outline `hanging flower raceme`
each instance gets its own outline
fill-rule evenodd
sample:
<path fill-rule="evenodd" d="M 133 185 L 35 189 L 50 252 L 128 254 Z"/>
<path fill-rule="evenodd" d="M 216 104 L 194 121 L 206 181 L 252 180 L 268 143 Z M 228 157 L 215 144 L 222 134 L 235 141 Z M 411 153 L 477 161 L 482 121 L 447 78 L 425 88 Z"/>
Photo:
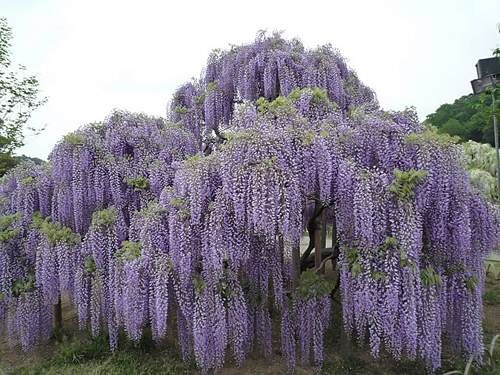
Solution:
<path fill-rule="evenodd" d="M 75 273 L 74 302 L 76 306 L 80 330 L 84 328 L 90 323 L 92 333 L 95 337 L 100 331 L 100 321 L 102 313 L 101 308 L 101 292 L 99 280 L 96 270 L 95 262 L 88 249 L 82 249 L 82 258 L 77 264 L 77 268 Z M 88 243 L 84 242 L 83 247 L 88 246 Z"/>
<path fill-rule="evenodd" d="M 181 86 L 174 94 L 170 107 L 170 120 L 176 123 L 181 122 L 183 128 L 188 130 L 197 142 L 200 147 L 204 130 L 203 128 L 204 120 L 204 106 L 206 93 L 200 82 L 190 82 Z"/>
<path fill-rule="evenodd" d="M 171 300 L 173 296 L 173 286 L 172 281 L 173 275 L 172 263 L 166 254 L 159 253 L 154 256 L 150 269 L 150 283 L 149 306 L 150 321 L 153 339 L 158 342 L 164 338 L 167 332 L 167 327 L 169 307 L 173 302 Z"/>
<path fill-rule="evenodd" d="M 57 303 L 63 292 L 72 297 L 74 288 L 75 265 L 79 257 L 80 251 L 80 237 L 69 228 L 57 223 L 52 222 L 48 219 L 44 219 L 39 215 L 35 214 L 33 217 L 33 225 L 37 231 L 41 234 L 36 252 L 36 256 L 35 273 L 37 286 L 41 291 L 45 302 L 49 305 Z"/>
<path fill-rule="evenodd" d="M 193 338 L 194 352 L 197 363 L 204 371 L 221 368 L 223 366 L 225 353 L 227 342 L 226 315 L 223 299 L 221 294 L 217 293 L 217 289 L 213 279 L 205 280 L 198 275 L 194 280 L 195 295 L 193 317 Z"/>
<path fill-rule="evenodd" d="M 110 207 L 93 213 L 91 226 L 82 245 L 82 258 L 80 262 L 80 274 L 86 275 L 86 280 L 81 282 L 78 296 L 82 298 L 90 298 L 89 302 L 83 301 L 84 305 L 90 307 L 90 311 L 84 309 L 80 318 L 80 323 L 84 324 L 88 318 L 83 313 L 90 313 L 90 318 L 92 333 L 96 336 L 100 331 L 101 320 L 107 326 L 111 348 L 115 349 L 117 345 L 118 326 L 115 303 L 115 278 L 116 260 L 115 255 L 120 247 L 121 239 L 125 237 L 123 221 L 115 207 Z"/>
<path fill-rule="evenodd" d="M 114 289 L 114 306 L 117 322 L 123 324 L 128 337 L 133 341 L 138 342 L 142 335 L 142 331 L 148 320 L 148 299 L 150 279 L 148 264 L 148 260 L 142 256 L 142 246 L 140 242 L 124 241 L 119 251 L 115 253 L 116 261 L 114 280 L 115 284 Z"/>
<path fill-rule="evenodd" d="M 111 350 L 117 347 L 120 328 L 136 343 L 147 328 L 158 343 L 170 333 L 168 322 L 174 321 L 183 360 L 194 359 L 204 373 L 223 367 L 229 351 L 239 366 L 253 349 L 268 358 L 272 357 L 275 331 L 272 319 L 279 320 L 282 355 L 290 373 L 298 363 L 321 365 L 324 356 L 323 343 L 330 320 L 330 283 L 317 270 L 306 270 L 322 225 L 332 226 L 332 247 L 320 251 L 338 258 L 343 326 L 348 335 L 369 346 L 374 357 L 385 351 L 397 358 L 423 359 L 430 373 L 439 368 L 444 345 L 449 342 L 453 351 L 480 361 L 483 349 L 481 325 L 484 258 L 499 241 L 500 214 L 471 187 L 459 149 L 452 140 L 423 127 L 412 109 L 398 113 L 380 110 L 373 92 L 361 83 L 336 50 L 329 46 L 308 50 L 298 41 L 260 34 L 254 43 L 211 53 L 202 78 L 179 87 L 171 103 L 168 120 L 117 110 L 100 124 L 90 124 L 65 137 L 52 151 L 47 166 L 21 165 L 0 180 L 0 315 L 12 340 L 27 349 L 51 335 L 51 307 L 67 294 L 75 304 L 81 328 L 90 326 L 93 335 L 107 329 Z M 311 242 L 301 256 L 299 248 L 305 229 Z"/>
<path fill-rule="evenodd" d="M 109 195 L 105 193 L 106 187 L 101 185 L 106 183 L 107 177 L 100 160 L 103 155 L 102 148 L 101 125 L 93 124 L 67 135 L 56 146 L 49 156 L 51 167 L 51 175 L 54 187 L 54 194 L 51 207 L 51 216 L 53 220 L 71 228 L 82 236 L 88 230 L 92 213 L 97 207 L 108 203 Z"/>
<path fill-rule="evenodd" d="M 124 291 L 128 288 L 134 289 L 134 293 L 141 295 L 137 298 L 147 296 L 149 316 L 154 341 L 160 341 L 165 335 L 167 331 L 167 320 L 170 300 L 172 296 L 172 263 L 169 256 L 169 236 L 166 212 L 157 201 L 151 201 L 146 208 L 134 213 L 129 232 L 129 238 L 136 242 L 124 242 L 119 257 L 123 266 L 119 268 L 123 281 L 117 280 L 121 285 Z M 127 281 L 130 276 L 139 276 L 141 283 L 126 286 Z M 135 247 L 140 247 L 140 251 L 138 250 L 130 256 L 125 256 Z M 139 255 L 138 259 L 129 259 L 133 255 Z M 122 299 L 121 307 L 126 306 L 126 301 Z M 138 307 L 144 310 L 144 304 Z M 141 325 L 145 325 L 145 321 L 141 321 Z M 126 315 L 126 310 L 121 312 Z M 138 275 L 134 274 L 137 269 Z"/>
<path fill-rule="evenodd" d="M 210 130 L 218 130 L 219 126 L 229 124 L 232 119 L 235 104 L 243 100 L 254 101 L 261 97 L 271 101 L 280 96 L 288 96 L 296 89 L 316 87 L 322 89 L 327 96 L 342 112 L 346 112 L 352 107 L 368 103 L 376 104 L 375 96 L 371 90 L 362 84 L 354 73 L 348 69 L 343 59 L 338 52 L 329 46 L 323 46 L 313 50 L 306 50 L 299 40 L 287 41 L 278 34 L 267 36 L 261 33 L 253 44 L 235 47 L 230 51 L 215 51 L 210 55 L 204 77 L 204 87 L 200 87 L 199 83 L 188 83 L 180 87 L 174 96 L 171 113 L 172 120 L 177 121 L 182 116 L 188 128 L 193 129 L 203 126 Z M 203 103 L 203 116 L 194 116 L 199 102 Z M 314 110 L 309 110 L 306 116 L 314 116 Z M 199 126 L 192 124 L 197 118 Z M 304 98 L 304 105 L 308 101 Z"/>
<path fill-rule="evenodd" d="M 25 164 L 21 164 L 6 174 L 3 178 L 2 187 L 0 193 L 4 200 L 1 211 L 5 213 L 12 213 L 17 212 L 22 215 L 24 226 L 30 224 L 32 215 L 37 211 L 43 211 L 47 216 L 50 212 L 53 185 L 47 165 L 37 165 L 30 162 Z"/>
<path fill-rule="evenodd" d="M 22 218 L 20 213 L 0 216 L 0 294 L 2 297 L 0 302 L 1 306 L 2 314 L 0 314 L 0 322 L 2 322 L 4 317 L 4 311 L 8 308 L 6 298 L 12 295 L 11 287 L 15 280 L 24 276 L 27 268 L 23 265 L 23 260 L 19 255 L 21 251 L 19 245 L 22 233 L 22 228 L 20 224 Z"/>
<path fill-rule="evenodd" d="M 23 350 L 29 350 L 33 348 L 35 344 L 48 340 L 52 334 L 52 315 L 50 307 L 44 303 L 44 299 L 40 292 L 36 289 L 34 276 L 30 273 L 24 278 L 15 281 L 12 288 L 12 296 L 7 299 L 6 302 L 8 309 L 6 318 L 7 334 L 12 345 L 19 343 Z"/>
<path fill-rule="evenodd" d="M 330 293 L 333 287 L 332 283 L 324 279 L 324 276 L 317 274 L 314 270 L 309 270 L 302 273 L 299 282 L 293 303 L 296 317 L 296 322 L 298 341 L 298 346 L 300 350 L 302 364 L 306 365 L 312 357 L 315 365 L 321 366 L 323 359 L 323 342 L 326 330 L 330 322 L 330 310 L 331 306 Z M 288 360 L 292 363 L 292 357 Z"/>

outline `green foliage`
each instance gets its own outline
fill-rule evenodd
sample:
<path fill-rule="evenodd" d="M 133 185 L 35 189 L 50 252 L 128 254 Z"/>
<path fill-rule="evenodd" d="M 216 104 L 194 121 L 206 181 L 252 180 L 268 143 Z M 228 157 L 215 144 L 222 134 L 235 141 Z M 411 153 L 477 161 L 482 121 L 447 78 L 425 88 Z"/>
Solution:
<path fill-rule="evenodd" d="M 109 354 L 109 346 L 105 335 L 98 335 L 100 336 L 87 338 L 81 341 L 77 340 L 67 343 L 60 348 L 56 353 L 53 360 L 55 363 L 74 364 L 81 363 L 91 359 L 99 359 Z"/>
<path fill-rule="evenodd" d="M 184 164 L 190 168 L 196 168 L 202 163 L 206 162 L 206 158 L 202 155 L 198 153 L 189 157 L 184 160 Z"/>
<path fill-rule="evenodd" d="M 226 142 L 221 145 L 222 148 L 232 147 L 235 143 L 240 142 L 247 142 L 257 139 L 255 138 L 259 136 L 260 135 L 251 129 L 246 129 L 226 134 L 226 138 L 227 138 Z"/>
<path fill-rule="evenodd" d="M 461 139 L 459 137 L 437 132 L 434 128 L 427 128 L 425 131 L 417 133 L 412 133 L 406 136 L 405 141 L 410 144 L 424 145 L 430 143 L 438 146 L 445 147 L 458 143 Z"/>
<path fill-rule="evenodd" d="M 145 190 L 149 188 L 149 182 L 147 178 L 142 176 L 139 176 L 131 178 L 127 178 L 123 181 L 129 186 L 132 187 L 135 191 Z"/>
<path fill-rule="evenodd" d="M 475 276 L 470 276 L 466 278 L 466 287 L 469 291 L 473 291 L 475 288 L 479 280 L 477 276 L 473 275 Z"/>
<path fill-rule="evenodd" d="M 114 352 L 110 351 L 107 336 L 103 334 L 96 337 L 85 336 L 75 333 L 62 342 L 56 344 L 54 352 L 50 357 L 37 361 L 26 361 L 20 368 L 9 370 L 9 374 L 18 375 L 33 375 L 37 374 L 52 375 L 67 375 L 80 374 L 91 375 L 104 374 L 108 375 L 131 374 L 157 374 L 174 375 L 193 374 L 195 369 L 186 364 L 176 355 L 173 347 L 165 347 L 155 350 L 152 340 L 148 334 L 137 343 L 130 343 L 120 337 L 119 349 Z"/>
<path fill-rule="evenodd" d="M 78 244 L 80 241 L 80 236 L 72 231 L 72 229 L 63 225 L 59 223 L 50 222 L 50 218 L 42 219 L 39 214 L 35 214 L 33 218 L 33 225 L 45 236 L 49 243 L 53 246 L 57 244 L 65 244 L 70 246 Z"/>
<path fill-rule="evenodd" d="M 206 91 L 209 92 L 210 92 L 216 89 L 218 85 L 217 82 L 213 81 L 214 82 L 209 82 L 206 86 Z"/>
<path fill-rule="evenodd" d="M 25 155 L 22 155 L 18 156 L 14 156 L 13 158 L 16 166 L 17 165 L 24 163 L 32 163 L 36 165 L 42 165 L 46 163 L 44 160 L 34 157 L 29 157 Z"/>
<path fill-rule="evenodd" d="M 227 306 L 230 300 L 234 293 L 228 282 L 226 278 L 223 278 L 218 282 L 217 287 L 217 292 L 221 297 L 225 305 Z"/>
<path fill-rule="evenodd" d="M 16 237 L 19 233 L 19 228 L 12 228 L 13 224 L 20 219 L 21 215 L 18 213 L 13 214 L 0 216 L 0 243 L 7 242 Z"/>
<path fill-rule="evenodd" d="M 19 279 L 15 281 L 14 282 L 12 286 L 12 293 L 14 297 L 18 297 L 25 293 L 29 293 L 35 289 L 35 278 L 34 274 L 30 273 L 23 279 Z"/>
<path fill-rule="evenodd" d="M 359 258 L 359 249 L 357 248 L 346 248 L 344 249 L 345 253 L 345 258 L 347 262 L 351 272 L 354 277 L 358 276 L 362 271 L 363 270 L 361 264 L 358 262 Z"/>
<path fill-rule="evenodd" d="M 186 220 L 190 218 L 189 202 L 185 198 L 174 196 L 169 199 L 169 202 L 170 206 L 176 210 L 179 216 L 182 220 Z"/>
<path fill-rule="evenodd" d="M 128 261 L 135 260 L 141 257 L 142 253 L 142 244 L 138 242 L 130 241 L 123 241 L 120 250 L 115 254 L 116 258 L 124 262 Z"/>
<path fill-rule="evenodd" d="M 36 179 L 32 176 L 26 176 L 28 177 L 24 177 L 21 181 L 21 184 L 24 186 L 35 185 L 36 183 Z"/>
<path fill-rule="evenodd" d="M 70 145 L 75 146 L 83 146 L 85 143 L 85 139 L 83 135 L 77 131 L 76 132 L 72 132 L 67 134 L 63 137 L 63 142 Z"/>
<path fill-rule="evenodd" d="M 171 198 L 169 202 L 172 207 L 179 209 L 184 207 L 186 203 L 186 200 L 182 198 L 178 197 Z"/>
<path fill-rule="evenodd" d="M 287 97 L 291 102 L 295 102 L 299 100 L 303 93 L 311 93 L 311 100 L 314 105 L 334 105 L 330 101 L 326 90 L 322 88 L 317 87 L 309 88 L 311 87 L 301 88 L 295 88 Z"/>
<path fill-rule="evenodd" d="M 297 294 L 299 298 L 304 299 L 312 299 L 325 296 L 330 294 L 334 286 L 331 280 L 327 280 L 324 275 L 316 273 L 313 269 L 309 269 L 301 273 L 298 284 L 297 289 Z"/>
<path fill-rule="evenodd" d="M 323 104 L 328 104 L 329 100 L 328 95 L 326 89 L 322 88 L 314 87 L 312 90 L 312 101 L 313 103 L 318 105 Z"/>
<path fill-rule="evenodd" d="M 406 171 L 402 171 L 396 168 L 393 172 L 395 177 L 393 181 L 389 187 L 389 191 L 391 192 L 399 198 L 403 200 L 408 200 L 412 198 L 414 194 L 414 188 L 423 181 L 423 180 L 427 175 L 427 171 L 423 170 L 410 169 Z"/>
<path fill-rule="evenodd" d="M 92 218 L 92 226 L 101 228 L 105 229 L 115 224 L 117 219 L 117 210 L 113 207 L 109 207 L 109 208 L 97 211 L 93 213 Z"/>
<path fill-rule="evenodd" d="M 268 170 L 273 168 L 276 166 L 276 162 L 277 160 L 275 156 L 271 156 L 273 157 L 264 158 L 254 165 L 260 170 Z"/>
<path fill-rule="evenodd" d="M 385 281 L 387 277 L 387 274 L 383 272 L 377 271 L 375 271 L 371 273 L 371 277 L 376 281 Z"/>
<path fill-rule="evenodd" d="M 0 243 L 4 243 L 9 241 L 14 238 L 19 234 L 19 229 L 17 228 L 15 229 L 10 229 L 0 232 Z"/>
<path fill-rule="evenodd" d="M 439 133 L 446 133 L 454 136 L 458 136 L 462 141 L 471 140 L 478 142 L 494 144 L 491 101 L 491 95 L 476 95 L 470 94 L 457 99 L 454 103 L 441 105 L 435 112 L 427 116 L 426 122 L 431 124 L 438 129 Z M 500 109 L 497 105 L 497 116 L 500 116 Z"/>
<path fill-rule="evenodd" d="M 159 216 L 166 212 L 165 208 L 164 208 L 156 201 L 154 200 L 150 202 L 149 201 L 148 205 L 139 211 L 139 215 L 141 215 L 141 217 L 150 218 L 154 218 Z"/>
<path fill-rule="evenodd" d="M 196 295 L 199 296 L 202 294 L 205 289 L 205 283 L 201 277 L 199 276 L 195 276 L 193 279 L 193 283 Z"/>
<path fill-rule="evenodd" d="M 354 277 L 356 277 L 360 275 L 362 273 L 363 269 L 360 263 L 356 261 L 351 266 L 351 272 Z"/>
<path fill-rule="evenodd" d="M 17 164 L 16 158 L 12 156 L 11 152 L 0 152 L 0 177 L 2 176 L 8 171 L 16 166 Z M 0 150 L 2 146 L 2 140 L 0 135 Z"/>
<path fill-rule="evenodd" d="M 472 354 L 465 365 L 464 370 L 453 370 L 445 373 L 442 375 L 460 375 L 483 374 L 489 374 L 496 375 L 499 373 L 498 370 L 499 361 L 495 357 L 495 350 L 496 344 L 500 339 L 500 334 L 497 334 L 492 338 L 490 343 L 486 349 L 485 348 L 486 360 L 482 364 L 481 368 L 474 368 L 473 365 L 475 357 Z"/>
<path fill-rule="evenodd" d="M 39 83 L 35 76 L 25 74 L 25 67 L 21 66 L 14 68 L 11 63 L 11 57 L 10 53 L 12 36 L 12 31 L 5 18 L 0 18 L 0 176 L 4 174 L 8 169 L 16 165 L 16 161 L 12 155 L 13 150 L 23 145 L 24 135 L 23 128 L 31 116 L 32 112 L 44 103 L 46 99 L 39 99 Z M 36 131 L 36 129 L 28 128 L 29 130 Z"/>
<path fill-rule="evenodd" d="M 399 262 L 401 267 L 409 267 L 413 269 L 415 269 L 415 265 L 408 257 L 407 253 L 402 248 L 400 251 L 400 258 Z"/>
<path fill-rule="evenodd" d="M 293 102 L 295 102 L 299 100 L 303 92 L 303 90 L 304 89 L 296 88 L 292 90 L 288 96 L 289 99 Z"/>
<path fill-rule="evenodd" d="M 423 270 L 421 272 L 421 276 L 422 284 L 426 287 L 436 286 L 440 286 L 441 284 L 441 278 L 430 265 Z"/>
<path fill-rule="evenodd" d="M 316 136 L 314 132 L 310 130 L 308 130 L 303 133 L 303 138 L 302 140 L 303 144 L 307 146 L 312 144 L 313 143 Z"/>
<path fill-rule="evenodd" d="M 398 243 L 396 239 L 397 238 L 395 238 L 391 236 L 387 236 L 384 240 L 382 244 L 379 246 L 380 250 L 384 252 L 391 248 L 395 248 L 396 247 Z"/>
<path fill-rule="evenodd" d="M 187 113 L 188 111 L 187 107 L 179 105 L 177 106 L 176 106 L 174 110 L 175 110 L 176 113 L 182 115 Z"/>
<path fill-rule="evenodd" d="M 256 102 L 257 108 L 260 113 L 267 113 L 274 114 L 278 112 L 288 112 L 293 111 L 292 103 L 289 98 L 283 96 L 279 96 L 272 101 L 268 101 L 265 97 L 260 97 Z"/>
<path fill-rule="evenodd" d="M 205 95 L 206 94 L 202 93 L 198 95 L 194 98 L 194 103 L 197 105 L 203 105 L 205 100 Z"/>
<path fill-rule="evenodd" d="M 95 272 L 96 268 L 95 262 L 93 258 L 91 256 L 87 256 L 84 260 L 84 268 L 87 273 L 92 274 Z"/>
<path fill-rule="evenodd" d="M 491 305 L 500 305 L 500 283 L 496 282 L 497 285 L 491 288 L 487 288 L 486 292 L 484 293 L 483 298 L 484 302 Z"/>

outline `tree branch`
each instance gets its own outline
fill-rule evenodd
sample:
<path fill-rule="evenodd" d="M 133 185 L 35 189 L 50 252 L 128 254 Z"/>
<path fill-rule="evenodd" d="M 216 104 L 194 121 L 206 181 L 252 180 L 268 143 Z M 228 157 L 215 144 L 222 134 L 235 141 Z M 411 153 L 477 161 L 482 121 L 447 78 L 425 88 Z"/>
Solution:
<path fill-rule="evenodd" d="M 315 270 L 316 273 L 323 273 L 324 271 L 324 269 L 328 260 L 333 259 L 333 254 L 326 257 L 326 258 L 322 260 L 320 264 Z"/>
<path fill-rule="evenodd" d="M 216 127 L 213 129 L 215 133 L 218 138 L 224 141 L 225 141 L 228 139 L 224 136 L 223 136 L 219 129 Z"/>
<path fill-rule="evenodd" d="M 330 294 L 331 298 L 333 298 L 338 290 L 339 290 L 340 284 L 340 273 L 339 271 L 337 278 L 337 280 L 335 286 L 331 292 Z"/>
<path fill-rule="evenodd" d="M 317 206 L 313 215 L 310 219 L 307 226 L 307 229 L 309 237 L 309 243 L 304 253 L 301 257 L 300 263 L 301 271 L 305 269 L 307 264 L 307 261 L 311 253 L 314 248 L 314 238 L 315 222 L 318 216 L 321 214 L 324 207 L 320 206 Z"/>

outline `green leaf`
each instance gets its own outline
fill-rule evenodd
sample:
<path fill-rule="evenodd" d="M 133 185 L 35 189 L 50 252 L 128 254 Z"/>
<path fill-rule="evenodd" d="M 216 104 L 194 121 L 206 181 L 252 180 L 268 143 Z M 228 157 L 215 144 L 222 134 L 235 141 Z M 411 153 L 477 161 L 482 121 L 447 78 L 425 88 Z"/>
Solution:
<path fill-rule="evenodd" d="M 97 211 L 94 212 L 92 216 L 92 226 L 97 227 L 104 229 L 109 227 L 115 224 L 117 219 L 117 210 L 113 207 L 109 207 L 109 208 Z"/>
<path fill-rule="evenodd" d="M 135 190 L 137 191 L 144 190 L 148 189 L 150 185 L 148 179 L 143 176 L 138 176 L 136 177 L 130 178 L 126 178 L 124 181 L 127 185 L 131 187 Z"/>
<path fill-rule="evenodd" d="M 193 283 L 196 295 L 199 296 L 202 294 L 205 289 L 205 284 L 203 280 L 200 276 L 195 276 L 193 280 Z"/>
<path fill-rule="evenodd" d="M 45 220 L 42 220 L 37 223 L 39 231 L 43 234 L 49 243 L 53 246 L 57 244 L 65 244 L 70 246 L 75 245 L 80 242 L 80 236 L 72 231 L 72 229 L 63 225 L 59 223 L 54 223 L 50 221 L 50 218 L 46 218 Z"/>
<path fill-rule="evenodd" d="M 87 273 L 92 274 L 95 272 L 96 268 L 95 262 L 93 258 L 91 256 L 87 256 L 84 261 L 84 268 Z"/>
<path fill-rule="evenodd" d="M 141 257 L 142 253 L 142 244 L 138 242 L 132 241 L 123 241 L 120 249 L 115 255 L 116 258 L 124 262 L 128 261 L 135 260 Z"/>
<path fill-rule="evenodd" d="M 77 132 L 73 132 L 68 134 L 63 137 L 63 142 L 70 145 L 77 146 L 83 146 L 85 143 L 85 139 L 83 135 L 81 133 Z"/>
<path fill-rule="evenodd" d="M 469 276 L 466 280 L 466 287 L 469 291 L 473 291 L 475 288 L 479 280 L 477 276 L 473 275 L 475 276 Z"/>
<path fill-rule="evenodd" d="M 396 168 L 393 172 L 394 176 L 394 180 L 389 187 L 389 191 L 396 195 L 399 199 L 404 200 L 408 200 L 412 198 L 414 194 L 414 190 L 416 186 L 420 184 L 425 178 L 428 174 L 427 171 L 423 170 L 410 169 L 405 171 L 400 170 Z"/>
<path fill-rule="evenodd" d="M 394 248 L 396 247 L 398 242 L 397 241 L 394 237 L 390 236 L 389 236 L 385 238 L 383 242 L 380 246 L 380 250 L 384 252 L 388 250 L 389 249 Z"/>
<path fill-rule="evenodd" d="M 421 276 L 422 284 L 426 287 L 436 286 L 440 286 L 441 284 L 441 279 L 440 275 L 436 273 L 432 266 L 428 266 L 423 270 L 421 272 Z"/>
<path fill-rule="evenodd" d="M 310 269 L 301 273 L 297 287 L 296 292 L 299 298 L 304 299 L 312 299 L 328 295 L 330 294 L 334 286 L 332 281 L 326 279 L 324 275 L 316 273 L 314 270 Z"/>

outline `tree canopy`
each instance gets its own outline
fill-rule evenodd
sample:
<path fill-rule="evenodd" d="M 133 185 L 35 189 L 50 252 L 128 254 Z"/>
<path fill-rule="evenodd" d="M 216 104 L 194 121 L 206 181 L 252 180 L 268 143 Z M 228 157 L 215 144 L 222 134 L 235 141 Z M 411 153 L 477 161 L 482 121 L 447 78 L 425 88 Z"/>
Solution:
<path fill-rule="evenodd" d="M 451 104 L 443 104 L 433 113 L 427 116 L 426 121 L 437 128 L 439 132 L 446 133 L 454 136 L 458 136 L 463 141 L 471 140 L 480 143 L 488 143 L 494 146 L 494 140 L 492 114 L 491 104 L 492 100 L 490 95 L 480 95 L 468 94 L 456 100 Z M 500 108 L 497 103 L 497 115 L 500 119 Z"/>
<path fill-rule="evenodd" d="M 251 43 L 212 53 L 200 79 L 181 85 L 174 95 L 168 120 L 118 110 L 101 123 L 88 125 L 64 137 L 50 154 L 48 166 L 20 166 L 3 178 L 1 186 L 0 319 L 4 319 L 9 337 L 27 350 L 51 335 L 53 309 L 62 295 L 71 298 L 82 328 L 88 327 L 94 336 L 105 329 L 112 350 L 119 345 L 119 331 L 136 342 L 148 328 L 158 343 L 173 329 L 184 360 L 194 359 L 204 373 L 221 368 L 230 355 L 238 366 L 254 350 L 269 358 L 277 340 L 290 373 L 297 364 L 322 366 L 323 341 L 331 319 L 331 292 L 341 291 L 343 328 L 349 336 L 367 344 L 374 358 L 384 350 L 395 357 L 421 358 L 431 372 L 440 367 L 444 339 L 459 354 L 481 360 L 483 349 L 481 322 L 484 258 L 498 242 L 498 212 L 472 188 L 462 162 L 461 150 L 450 138 L 423 128 L 413 111 L 389 112 L 380 109 L 373 91 L 361 83 L 339 53 L 329 45 L 307 50 L 299 40 L 285 40 L 278 34 L 261 34 Z M 318 230 L 326 224 L 334 226 L 334 242 L 328 258 L 338 265 L 339 283 L 335 285 L 323 275 L 321 255 L 312 270 L 300 267 L 299 239 L 306 230 L 312 239 L 308 251 L 322 252 Z"/>
<path fill-rule="evenodd" d="M 16 159 L 12 156 L 12 152 L 17 148 L 23 145 L 24 133 L 24 127 L 26 123 L 35 109 L 44 103 L 44 99 L 40 99 L 39 94 L 39 83 L 35 76 L 26 74 L 26 70 L 24 66 L 13 67 L 10 50 L 12 37 L 12 31 L 5 18 L 0 18 L 0 176 L 16 164 Z"/>

